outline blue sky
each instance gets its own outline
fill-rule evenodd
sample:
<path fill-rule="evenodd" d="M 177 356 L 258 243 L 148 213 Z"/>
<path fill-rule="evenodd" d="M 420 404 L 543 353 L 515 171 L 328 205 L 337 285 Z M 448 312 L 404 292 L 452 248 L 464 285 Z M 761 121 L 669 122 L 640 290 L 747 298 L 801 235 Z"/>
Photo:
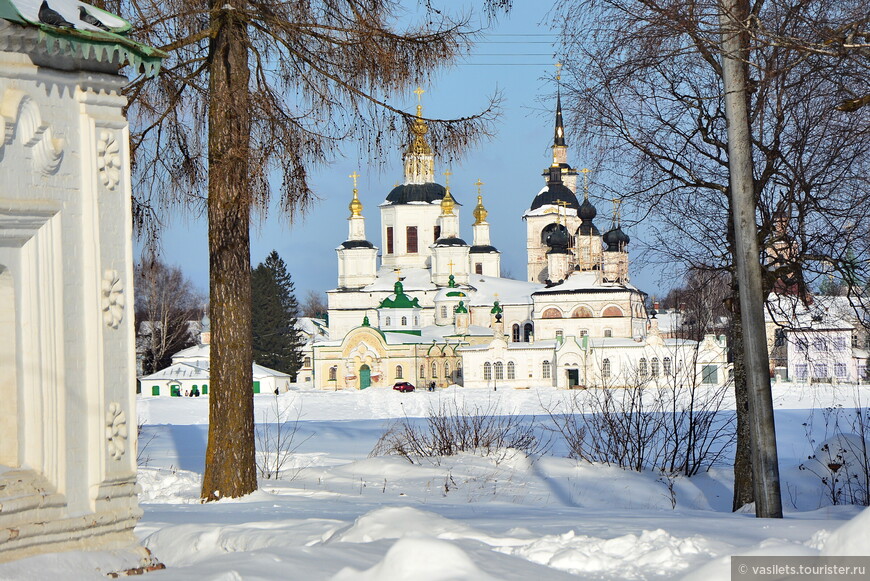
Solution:
<path fill-rule="evenodd" d="M 488 30 L 470 57 L 438 76 L 423 96 L 424 115 L 447 118 L 467 115 L 485 108 L 487 98 L 499 89 L 505 98 L 495 137 L 468 151 L 463 158 L 449 166 L 451 192 L 461 206 L 462 236 L 470 242 L 476 193 L 474 183 L 480 178 L 494 245 L 502 252 L 502 271 L 520 280 L 526 276 L 525 225 L 520 217 L 544 183 L 541 173 L 551 162 L 555 92 L 556 35 L 547 25 L 549 4 L 528 0 L 515 0 L 513 11 Z M 359 158 L 357 144 L 348 144 L 335 164 L 313 170 L 313 184 L 321 200 L 292 224 L 273 207 L 265 220 L 256 220 L 251 229 L 251 260 L 256 265 L 274 248 L 287 263 L 301 301 L 309 290 L 323 291 L 336 287 L 337 276 L 336 247 L 347 238 L 347 207 L 352 195 L 351 173 L 358 170 L 360 198 L 364 206 L 368 239 L 380 247 L 378 205 L 402 178 L 401 150 L 395 150 L 383 168 Z M 162 237 L 162 257 L 167 263 L 179 265 L 196 286 L 206 293 L 208 286 L 207 226 L 205 218 L 177 213 L 167 220 Z M 632 283 L 653 295 L 670 286 L 659 284 L 659 274 L 639 263 L 636 244 L 631 246 Z M 572 125 L 566 116 L 569 162 L 577 169 L 589 164 L 575 144 L 582 128 Z M 589 193 L 599 212 L 595 223 L 602 231 L 611 224 L 612 201 L 596 199 L 594 182 Z M 404 109 L 413 112 L 417 97 L 409 92 Z M 436 159 L 436 173 L 443 184 L 444 162 Z M 643 233 L 631 228 L 628 232 L 635 241 Z"/>

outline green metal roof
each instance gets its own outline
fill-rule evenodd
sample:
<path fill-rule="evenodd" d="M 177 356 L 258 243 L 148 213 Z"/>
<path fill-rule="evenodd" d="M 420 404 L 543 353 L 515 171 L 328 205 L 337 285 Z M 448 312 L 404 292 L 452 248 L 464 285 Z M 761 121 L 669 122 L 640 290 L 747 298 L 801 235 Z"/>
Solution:
<path fill-rule="evenodd" d="M 405 309 L 410 308 L 421 308 L 417 298 L 412 298 L 405 294 L 403 288 L 401 281 L 397 281 L 394 286 L 394 294 L 392 297 L 388 297 L 382 300 L 378 308 L 382 309 L 387 308 Z"/>

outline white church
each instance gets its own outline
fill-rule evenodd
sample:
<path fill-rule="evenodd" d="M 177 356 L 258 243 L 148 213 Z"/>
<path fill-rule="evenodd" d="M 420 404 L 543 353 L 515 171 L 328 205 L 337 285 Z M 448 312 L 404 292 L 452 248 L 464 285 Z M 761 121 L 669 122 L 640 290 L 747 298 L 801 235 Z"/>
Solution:
<path fill-rule="evenodd" d="M 593 222 L 598 213 L 588 198 L 587 170 L 576 171 L 568 163 L 560 100 L 557 100 L 552 163 L 544 173 L 546 183 L 522 215 L 527 230 L 527 280 L 501 278 L 499 251 L 492 244 L 482 196 L 478 190 L 470 245 L 461 235 L 460 205 L 446 187 L 435 182 L 435 162 L 420 104 L 404 160 L 404 179 L 380 205 L 380 248 L 368 239 L 358 189 L 354 187 L 350 209 L 348 239 L 338 246 L 338 287 L 327 292 L 329 339 L 312 344 L 312 384 L 323 389 L 389 387 L 398 381 L 409 381 L 419 387 L 456 385 L 480 388 L 547 386 L 558 388 L 655 385 L 693 382 L 721 385 L 728 377 L 725 339 L 708 336 L 701 343 L 661 337 L 655 317 L 645 306 L 646 294 L 629 283 L 628 235 L 622 230 L 617 209 L 609 229 L 603 235 Z M 580 172 L 584 173 L 582 203 L 576 195 Z"/>

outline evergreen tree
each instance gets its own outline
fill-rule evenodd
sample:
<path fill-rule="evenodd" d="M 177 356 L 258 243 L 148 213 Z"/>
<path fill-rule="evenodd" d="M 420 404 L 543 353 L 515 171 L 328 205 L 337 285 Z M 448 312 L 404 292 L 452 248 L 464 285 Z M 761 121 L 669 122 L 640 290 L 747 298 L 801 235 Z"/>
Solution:
<path fill-rule="evenodd" d="M 298 370 L 301 366 L 303 340 L 296 326 L 299 307 L 294 292 L 294 285 L 283 261 L 274 249 L 264 263 L 260 263 L 252 272 L 252 334 L 254 362 L 287 373 L 295 382 Z"/>

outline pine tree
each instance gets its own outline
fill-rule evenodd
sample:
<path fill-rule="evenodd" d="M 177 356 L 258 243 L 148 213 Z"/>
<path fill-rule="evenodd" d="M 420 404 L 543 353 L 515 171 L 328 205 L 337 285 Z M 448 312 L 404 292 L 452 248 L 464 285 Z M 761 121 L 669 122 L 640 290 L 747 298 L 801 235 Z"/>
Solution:
<path fill-rule="evenodd" d="M 260 263 L 252 272 L 252 332 L 254 361 L 261 365 L 287 373 L 295 381 L 298 370 L 301 366 L 303 340 L 296 326 L 299 308 L 294 292 L 294 285 L 284 262 L 274 249 L 264 263 Z"/>

